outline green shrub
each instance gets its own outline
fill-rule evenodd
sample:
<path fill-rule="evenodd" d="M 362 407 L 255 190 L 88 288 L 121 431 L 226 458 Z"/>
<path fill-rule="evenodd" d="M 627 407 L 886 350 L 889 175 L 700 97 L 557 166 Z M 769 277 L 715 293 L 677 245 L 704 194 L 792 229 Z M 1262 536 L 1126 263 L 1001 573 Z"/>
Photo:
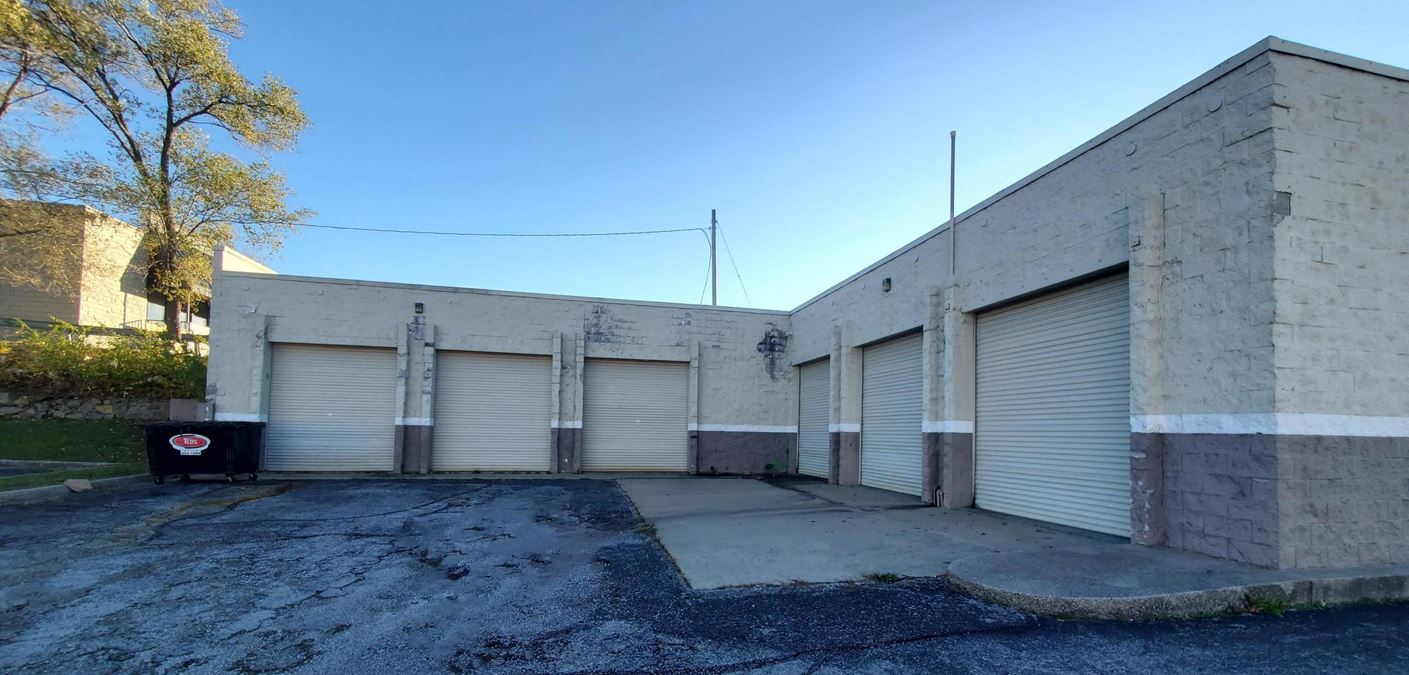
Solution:
<path fill-rule="evenodd" d="M 196 345 L 174 342 L 161 332 L 141 331 L 110 335 L 63 323 L 57 323 L 46 330 L 36 330 L 24 325 L 15 339 L 0 342 L 0 390 L 55 397 L 203 398 L 205 386 L 206 358 L 196 352 Z"/>

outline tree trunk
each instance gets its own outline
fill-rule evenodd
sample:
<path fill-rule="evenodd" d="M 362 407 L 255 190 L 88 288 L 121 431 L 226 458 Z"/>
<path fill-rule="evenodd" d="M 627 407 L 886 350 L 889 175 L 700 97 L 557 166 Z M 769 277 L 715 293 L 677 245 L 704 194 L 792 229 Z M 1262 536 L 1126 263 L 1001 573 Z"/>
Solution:
<path fill-rule="evenodd" d="M 181 318 L 183 304 L 178 300 L 170 298 L 166 298 L 164 302 L 164 324 L 169 337 L 175 340 L 180 340 L 183 336 L 183 331 L 184 327 Z"/>
<path fill-rule="evenodd" d="M 181 300 L 165 293 L 171 293 L 174 283 L 173 277 L 177 266 L 177 234 L 178 230 L 170 201 L 170 179 L 164 179 L 161 197 L 163 203 L 159 223 L 163 237 L 157 261 L 165 302 L 164 321 L 168 337 L 178 342 L 183 336 L 183 329 L 181 313 L 182 304 Z"/>

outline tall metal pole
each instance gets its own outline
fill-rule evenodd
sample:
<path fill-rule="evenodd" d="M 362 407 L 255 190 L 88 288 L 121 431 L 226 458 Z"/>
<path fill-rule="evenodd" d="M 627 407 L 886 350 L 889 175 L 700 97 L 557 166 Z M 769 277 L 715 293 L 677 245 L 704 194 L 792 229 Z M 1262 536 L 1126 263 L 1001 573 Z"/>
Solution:
<path fill-rule="evenodd" d="M 711 213 L 710 246 L 711 252 L 710 264 L 711 280 L 711 304 L 717 306 L 718 302 L 717 289 L 717 221 L 716 210 L 712 208 Z"/>
<path fill-rule="evenodd" d="M 957 250 L 957 238 L 955 214 L 955 164 L 957 131 L 951 130 L 950 185 L 949 205 L 951 246 L 951 263 L 950 270 L 951 278 L 957 278 L 956 268 Z"/>

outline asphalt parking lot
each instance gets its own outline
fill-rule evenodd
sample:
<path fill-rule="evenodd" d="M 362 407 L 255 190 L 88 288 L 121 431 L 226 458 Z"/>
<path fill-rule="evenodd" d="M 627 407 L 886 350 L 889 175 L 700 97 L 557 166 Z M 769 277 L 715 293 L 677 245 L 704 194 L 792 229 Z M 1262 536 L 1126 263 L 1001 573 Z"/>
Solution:
<path fill-rule="evenodd" d="M 1064 622 L 1038 618 L 954 593 L 935 580 L 691 591 L 612 480 L 529 480 L 362 480 L 142 486 L 84 494 L 53 502 L 0 508 L 0 670 L 7 672 L 377 672 L 698 672 L 837 673 L 864 672 L 1409 672 L 1409 606 L 1386 605 L 1167 622 Z"/>

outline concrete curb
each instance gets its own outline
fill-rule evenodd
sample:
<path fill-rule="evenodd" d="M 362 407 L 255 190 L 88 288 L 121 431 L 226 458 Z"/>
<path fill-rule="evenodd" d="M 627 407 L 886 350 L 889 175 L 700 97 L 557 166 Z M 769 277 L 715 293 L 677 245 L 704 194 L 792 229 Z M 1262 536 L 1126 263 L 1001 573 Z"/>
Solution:
<path fill-rule="evenodd" d="M 0 491 L 0 505 L 20 504 L 61 498 L 74 493 L 62 484 L 55 485 Z M 146 473 L 92 480 L 91 483 L 94 490 L 115 488 L 150 480 L 150 475 Z"/>
<path fill-rule="evenodd" d="M 5 459 L 0 461 L 0 466 L 30 467 L 48 469 L 83 468 L 99 468 L 113 466 L 113 462 L 66 461 L 38 460 L 15 460 Z"/>
<path fill-rule="evenodd" d="M 421 481 L 432 480 L 603 480 L 612 481 L 631 478 L 670 479 L 693 478 L 696 476 L 679 473 L 654 473 L 650 472 L 634 473 L 609 472 L 591 473 L 495 472 L 436 472 L 423 474 L 415 473 L 371 472 L 278 472 L 262 471 L 258 474 L 261 481 L 268 480 L 389 480 Z"/>
<path fill-rule="evenodd" d="M 1185 592 L 1138 596 L 1110 597 L 1072 597 L 1037 595 L 989 586 L 963 578 L 948 570 L 943 578 L 957 589 L 980 599 L 1008 606 L 1039 615 L 1071 619 L 1097 619 L 1138 620 L 1164 618 L 1181 618 L 1242 611 L 1259 602 L 1274 602 L 1286 605 L 1318 603 L 1335 604 L 1362 602 L 1409 600 L 1409 574 L 1391 574 L 1313 578 L 1241 585 Z"/>

